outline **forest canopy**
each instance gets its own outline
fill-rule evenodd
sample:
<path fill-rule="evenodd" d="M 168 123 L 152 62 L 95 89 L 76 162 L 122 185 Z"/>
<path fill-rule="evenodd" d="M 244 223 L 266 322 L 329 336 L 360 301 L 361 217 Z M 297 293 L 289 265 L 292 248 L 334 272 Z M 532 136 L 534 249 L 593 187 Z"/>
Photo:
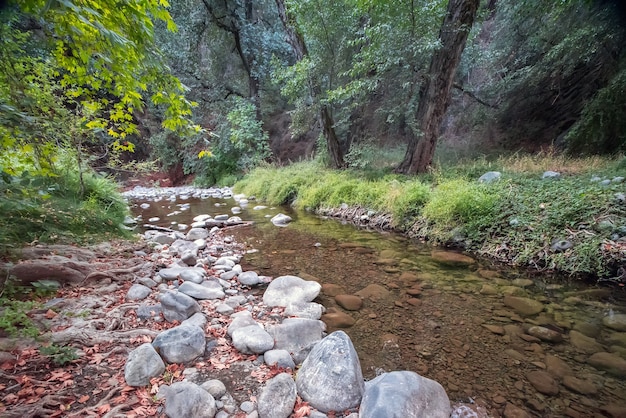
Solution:
<path fill-rule="evenodd" d="M 191 174 L 203 184 L 228 183 L 264 160 L 283 163 L 313 156 L 337 168 L 368 166 L 367 150 L 379 148 L 406 150 L 404 162 L 398 154 L 394 166 L 401 172 L 427 171 L 432 165 L 438 144 L 462 150 L 536 150 L 548 147 L 573 154 L 613 154 L 626 149 L 626 127 L 621 116 L 625 107 L 624 13 L 618 2 L 603 1 L 475 0 L 344 0 L 330 3 L 317 0 L 214 1 L 210 0 L 136 0 L 127 2 L 15 0 L 4 3 L 0 11 L 0 140 L 4 150 L 0 162 L 5 177 L 24 172 L 52 173 L 57 151 L 75 153 L 80 167 L 90 165 L 114 173 L 148 160 L 178 179 Z M 409 164 L 411 147 L 429 149 L 419 167 Z M 440 102 L 437 120 L 425 121 L 423 117 L 432 113 L 427 107 Z"/>

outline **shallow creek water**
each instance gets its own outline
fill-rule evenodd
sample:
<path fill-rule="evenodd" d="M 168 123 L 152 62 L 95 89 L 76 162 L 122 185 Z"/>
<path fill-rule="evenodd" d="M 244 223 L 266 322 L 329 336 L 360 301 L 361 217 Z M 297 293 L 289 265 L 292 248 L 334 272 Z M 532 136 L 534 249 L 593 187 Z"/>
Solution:
<path fill-rule="evenodd" d="M 235 241 L 245 244 L 248 251 L 242 262 L 244 269 L 275 277 L 289 274 L 320 282 L 324 289 L 318 300 L 328 311 L 347 314 L 355 320 L 354 325 L 344 329 L 351 337 L 360 358 L 364 376 L 368 380 L 383 371 L 410 370 L 441 382 L 453 402 L 477 403 L 495 417 L 501 416 L 507 402 L 527 411 L 530 416 L 553 417 L 626 416 L 626 370 L 620 367 L 612 373 L 594 368 L 588 362 L 590 355 L 599 352 L 617 352 L 626 358 L 626 333 L 606 328 L 601 321 L 607 315 L 626 313 L 625 293 L 620 290 L 593 288 L 569 281 L 532 277 L 522 272 L 495 268 L 481 261 L 454 267 L 432 257 L 433 248 L 407 239 L 400 235 L 364 230 L 288 208 L 253 209 L 257 203 L 251 202 L 237 215 L 256 224 L 229 230 Z M 150 224 L 178 229 L 178 224 L 191 224 L 193 216 L 227 214 L 238 204 L 234 199 L 196 199 L 180 197 L 151 201 L 148 209 L 140 209 L 141 200 L 132 201 L 133 214 L 142 216 L 144 224 L 150 218 L 159 217 Z M 504 303 L 506 295 L 529 298 L 542 303 L 544 311 L 527 317 Z M 363 307 L 356 311 L 347 311 L 337 305 L 333 296 L 337 292 L 364 297 Z M 562 341 L 549 343 L 525 333 L 534 324 L 562 333 Z M 286 227 L 275 227 L 268 219 L 279 212 L 290 214 L 294 221 Z"/>

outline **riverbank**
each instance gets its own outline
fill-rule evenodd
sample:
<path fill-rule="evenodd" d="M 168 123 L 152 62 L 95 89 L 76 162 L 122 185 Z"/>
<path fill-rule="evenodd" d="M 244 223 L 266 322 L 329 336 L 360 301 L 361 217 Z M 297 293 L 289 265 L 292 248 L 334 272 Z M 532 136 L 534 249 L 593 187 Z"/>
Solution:
<path fill-rule="evenodd" d="M 313 162 L 298 163 L 284 168 L 265 167 L 256 169 L 235 185 L 234 190 L 274 205 L 287 204 L 329 216 L 341 217 L 357 224 L 396 230 L 416 239 L 428 241 L 433 244 L 454 247 L 513 266 L 533 269 L 545 274 L 556 273 L 593 281 L 600 280 L 616 285 L 626 284 L 626 271 L 620 268 L 626 261 L 626 163 L 618 161 L 546 161 L 532 165 L 503 161 L 498 164 L 473 165 L 426 176 L 409 178 L 396 175 L 371 176 L 367 173 L 325 170 Z"/>

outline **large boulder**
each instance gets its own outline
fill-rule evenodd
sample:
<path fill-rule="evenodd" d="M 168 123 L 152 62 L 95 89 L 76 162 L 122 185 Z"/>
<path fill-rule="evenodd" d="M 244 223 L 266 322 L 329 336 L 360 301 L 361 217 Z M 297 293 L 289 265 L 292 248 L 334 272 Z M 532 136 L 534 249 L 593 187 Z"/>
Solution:
<path fill-rule="evenodd" d="M 210 393 L 194 383 L 184 381 L 174 383 L 168 387 L 162 387 L 160 393 L 164 395 L 165 399 L 165 414 L 170 418 L 213 418 L 217 411 L 215 400 Z"/>
<path fill-rule="evenodd" d="M 275 342 L 274 348 L 288 351 L 293 357 L 296 364 L 301 363 L 306 358 L 312 347 L 322 339 L 326 327 L 323 321 L 301 318 L 285 318 L 281 324 L 271 325 L 267 326 L 267 332 L 271 335 Z"/>
<path fill-rule="evenodd" d="M 204 353 L 206 344 L 206 339 L 203 331 L 199 326 L 185 324 L 162 332 L 158 335 L 152 343 L 153 347 L 160 353 L 163 359 L 169 363 L 185 363 L 193 360 Z"/>
<path fill-rule="evenodd" d="M 297 395 L 295 382 L 290 374 L 282 373 L 269 380 L 261 392 L 258 401 L 257 409 L 259 414 L 259 418 L 288 418 L 291 414 L 295 405 Z"/>
<path fill-rule="evenodd" d="M 247 354 L 262 354 L 267 351 L 272 349 L 274 346 L 274 340 L 271 335 L 266 332 L 263 328 L 258 325 L 250 325 L 248 326 L 236 329 L 232 334 L 233 345 L 241 352 Z"/>
<path fill-rule="evenodd" d="M 297 375 L 296 384 L 298 392 L 304 401 L 309 402 L 311 406 L 323 412 L 336 411 L 342 411 L 359 406 L 364 392 L 364 383 L 359 358 L 348 335 L 342 331 L 336 331 L 325 338 L 314 347 L 303 363 Z"/>
<path fill-rule="evenodd" d="M 287 275 L 288 276 L 281 276 L 273 280 L 268 286 L 263 296 L 263 302 L 267 305 L 273 307 L 275 306 L 286 307 L 290 304 L 295 303 L 311 302 L 318 296 L 321 289 L 321 285 L 314 281 L 307 281 L 299 277 Z"/>
<path fill-rule="evenodd" d="M 444 389 L 438 382 L 421 376 L 414 372 L 408 371 L 394 371 L 396 372 L 385 373 L 366 383 L 365 391 L 360 408 L 359 418 L 375 418 L 379 417 L 392 418 L 449 418 L 451 411 L 450 401 Z"/>
<path fill-rule="evenodd" d="M 178 291 L 194 298 L 195 299 L 204 299 L 208 300 L 215 299 L 221 299 L 225 297 L 225 294 L 222 287 L 219 283 L 210 281 L 206 281 L 201 284 L 194 283 L 189 281 L 186 281 L 179 286 Z"/>
<path fill-rule="evenodd" d="M 177 321 L 181 322 L 188 318 L 195 313 L 201 311 L 201 308 L 195 299 L 183 293 L 176 291 L 168 291 L 160 297 L 160 299 L 163 315 L 167 321 Z"/>
<path fill-rule="evenodd" d="M 161 375 L 165 370 L 165 364 L 151 343 L 144 343 L 132 351 L 129 355 L 125 367 L 125 380 L 129 386 L 145 386 L 149 384 L 151 378 Z"/>

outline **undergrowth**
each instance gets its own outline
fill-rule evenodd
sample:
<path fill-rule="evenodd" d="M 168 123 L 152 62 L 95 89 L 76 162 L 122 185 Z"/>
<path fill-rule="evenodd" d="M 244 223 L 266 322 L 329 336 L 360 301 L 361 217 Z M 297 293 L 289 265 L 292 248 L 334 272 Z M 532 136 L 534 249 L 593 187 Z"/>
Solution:
<path fill-rule="evenodd" d="M 124 231 L 121 226 L 128 211 L 127 204 L 117 190 L 117 185 L 111 180 L 91 172 L 84 173 L 82 187 L 77 171 L 64 170 L 53 176 L 37 177 L 25 172 L 18 176 L 5 176 L 4 181 L 0 180 L 0 249 L 3 254 L 11 248 L 34 242 L 70 242 L 74 243 L 95 240 L 105 240 L 115 236 L 124 236 Z"/>
<path fill-rule="evenodd" d="M 410 177 L 382 173 L 374 178 L 371 171 L 350 170 L 344 171 L 329 170 L 314 162 L 304 162 L 281 168 L 266 166 L 256 169 L 235 185 L 235 191 L 251 195 L 272 205 L 291 204 L 298 208 L 314 211 L 324 208 L 337 208 L 344 204 L 361 207 L 392 215 L 395 227 L 413 236 L 443 245 L 460 245 L 466 249 L 518 266 L 532 267 L 540 270 L 565 272 L 576 276 L 611 277 L 626 260 L 626 210 L 626 206 L 619 196 L 626 192 L 626 182 L 612 181 L 605 185 L 600 181 L 626 175 L 626 160 L 593 157 L 577 159 L 546 153 L 538 156 L 516 155 L 492 159 L 480 158 L 447 167 L 439 167 L 426 175 Z M 487 171 L 502 171 L 502 178 L 495 183 L 481 184 L 476 180 Z M 541 174 L 547 170 L 559 171 L 563 174 L 559 180 L 542 179 Z M 562 251 L 552 245 L 558 240 L 571 242 L 571 248 Z"/>

